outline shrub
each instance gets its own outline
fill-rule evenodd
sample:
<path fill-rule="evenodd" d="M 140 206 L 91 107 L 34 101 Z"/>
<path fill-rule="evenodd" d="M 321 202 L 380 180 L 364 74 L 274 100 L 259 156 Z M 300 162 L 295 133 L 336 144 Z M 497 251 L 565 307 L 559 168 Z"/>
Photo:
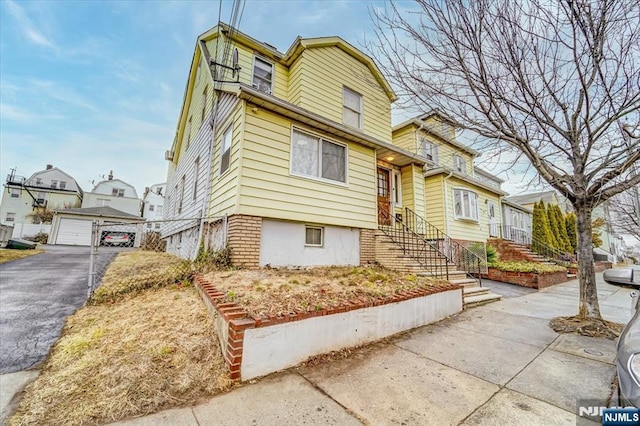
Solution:
<path fill-rule="evenodd" d="M 495 264 L 498 260 L 498 254 L 497 250 L 494 246 L 488 245 L 486 247 L 486 252 L 487 264 L 490 265 Z"/>
<path fill-rule="evenodd" d="M 42 244 L 46 244 L 48 239 L 48 234 L 46 233 L 41 232 L 37 234 L 32 236 L 28 236 L 24 237 L 25 240 L 30 241 L 36 242 Z"/>
<path fill-rule="evenodd" d="M 555 272 L 566 271 L 566 268 L 558 265 L 553 264 L 551 265 L 533 262 L 499 262 L 499 261 L 490 266 L 501 271 L 510 272 L 530 272 L 539 274 L 542 273 L 548 273 Z"/>

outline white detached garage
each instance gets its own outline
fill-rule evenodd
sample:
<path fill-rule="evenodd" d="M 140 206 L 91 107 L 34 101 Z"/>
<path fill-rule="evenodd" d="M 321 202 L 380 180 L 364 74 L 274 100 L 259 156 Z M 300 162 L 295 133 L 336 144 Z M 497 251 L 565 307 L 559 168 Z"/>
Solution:
<path fill-rule="evenodd" d="M 126 213 L 107 206 L 98 207 L 79 208 L 56 211 L 53 216 L 51 231 L 48 240 L 48 244 L 57 245 L 72 245 L 89 246 L 91 243 L 92 224 L 94 220 L 102 222 L 136 223 L 144 221 L 144 218 Z"/>

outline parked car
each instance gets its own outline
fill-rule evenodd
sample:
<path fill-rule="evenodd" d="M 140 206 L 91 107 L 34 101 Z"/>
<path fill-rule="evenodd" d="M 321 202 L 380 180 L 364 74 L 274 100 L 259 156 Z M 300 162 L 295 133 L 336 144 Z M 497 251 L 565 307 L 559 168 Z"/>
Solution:
<path fill-rule="evenodd" d="M 630 406 L 634 406 L 640 409 L 640 301 L 640 293 L 634 291 L 632 294 L 632 310 L 633 314 L 632 318 L 623 330 L 619 338 L 617 346 L 616 365 L 619 387 L 619 406 L 625 407 Z"/>
<path fill-rule="evenodd" d="M 640 287 L 640 266 L 635 265 L 628 268 L 618 268 L 608 269 L 604 271 L 603 276 L 604 281 L 610 284 L 620 284 L 638 286 Z"/>
<path fill-rule="evenodd" d="M 134 243 L 135 237 L 135 233 L 125 232 L 104 231 L 102 238 L 102 245 L 109 246 L 117 246 L 132 247 Z"/>

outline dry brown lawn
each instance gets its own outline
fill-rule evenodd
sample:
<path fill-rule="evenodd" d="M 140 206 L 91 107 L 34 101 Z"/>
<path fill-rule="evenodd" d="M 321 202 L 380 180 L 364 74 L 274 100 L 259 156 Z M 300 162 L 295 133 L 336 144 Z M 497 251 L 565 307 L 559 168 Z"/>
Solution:
<path fill-rule="evenodd" d="M 450 286 L 448 282 L 427 277 L 420 277 L 414 274 L 404 274 L 377 267 L 324 267 L 302 270 L 278 269 L 243 270 L 213 271 L 204 276 L 221 291 L 226 292 L 226 300 L 234 302 L 242 307 L 251 315 L 259 316 L 285 314 L 297 310 L 310 311 L 339 306 L 354 300 L 371 301 L 382 299 L 408 290 L 425 289 L 441 286 Z"/>
<path fill-rule="evenodd" d="M 0 249 L 0 264 L 34 255 L 44 253 L 44 250 L 38 249 L 24 250 L 8 249 Z"/>
<path fill-rule="evenodd" d="M 42 367 L 39 377 L 28 387 L 16 412 L 9 420 L 9 425 L 74 425 L 107 423 L 128 417 L 149 414 L 166 408 L 197 403 L 201 398 L 213 395 L 231 386 L 213 325 L 213 320 L 194 288 L 189 284 L 168 284 L 163 287 L 132 291 L 117 300 L 83 307 L 68 319 L 62 335 Z M 120 254 L 112 264 L 113 269 L 131 264 L 132 257 L 144 257 L 144 253 L 134 256 L 128 253 Z M 149 274 L 149 268 L 141 268 L 138 272 L 143 275 Z M 128 276 L 135 278 L 137 270 L 131 269 Z M 114 284 L 106 280 L 105 285 Z"/>

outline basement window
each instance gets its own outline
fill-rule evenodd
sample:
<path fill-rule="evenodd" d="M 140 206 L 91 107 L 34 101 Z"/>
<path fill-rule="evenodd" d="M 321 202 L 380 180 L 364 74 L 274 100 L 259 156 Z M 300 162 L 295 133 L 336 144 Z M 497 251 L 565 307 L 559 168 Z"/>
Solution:
<path fill-rule="evenodd" d="M 305 246 L 319 247 L 323 247 L 323 238 L 324 230 L 322 227 L 310 226 L 305 226 Z"/>

